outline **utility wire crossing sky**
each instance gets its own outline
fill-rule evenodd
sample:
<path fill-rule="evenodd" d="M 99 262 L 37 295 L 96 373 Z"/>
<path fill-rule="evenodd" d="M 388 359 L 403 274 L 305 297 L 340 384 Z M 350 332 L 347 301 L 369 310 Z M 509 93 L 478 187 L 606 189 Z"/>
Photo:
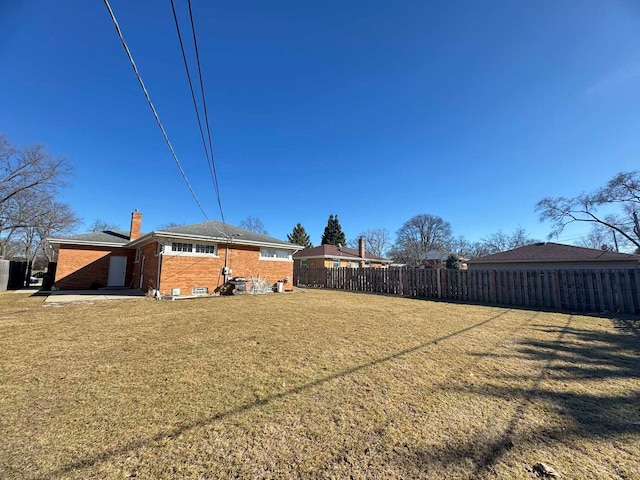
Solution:
<path fill-rule="evenodd" d="M 532 236 L 543 240 L 552 227 L 538 221 L 534 204 L 546 196 L 571 196 L 600 187 L 617 172 L 637 169 L 640 150 L 640 5 L 634 1 L 494 2 L 304 2 L 282 1 L 212 2 L 175 0 L 166 2 L 109 0 L 175 152 L 175 162 L 159 134 L 104 5 L 94 2 L 32 0 L 0 4 L 0 129 L 18 146 L 41 142 L 53 153 L 67 156 L 76 169 L 61 197 L 89 224 L 97 217 L 126 227 L 132 209 L 143 211 L 146 232 L 170 222 L 195 223 L 204 219 L 180 175 L 180 165 L 204 211 L 224 210 L 225 221 L 236 225 L 249 215 L 260 218 L 271 235 L 284 239 L 299 221 L 318 245 L 329 214 L 337 214 L 348 239 L 367 229 L 386 228 L 393 232 L 416 213 L 438 215 L 451 223 L 454 233 L 475 241 L 499 230 L 510 232 L 520 225 Z M 192 105 L 195 96 L 182 70 L 185 62 L 198 65 L 205 127 L 200 131 Z M 198 30 L 197 42 L 183 57 L 175 29 L 192 19 Z M 571 242 L 589 230 L 585 227 L 567 230 L 559 240 Z M 214 143 L 217 162 L 211 164 L 201 150 L 205 129 L 212 162 Z"/>

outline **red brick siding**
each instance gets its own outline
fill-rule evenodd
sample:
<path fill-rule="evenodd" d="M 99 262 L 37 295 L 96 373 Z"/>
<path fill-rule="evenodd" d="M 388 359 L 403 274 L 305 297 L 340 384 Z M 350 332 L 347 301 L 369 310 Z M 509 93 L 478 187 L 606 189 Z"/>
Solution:
<path fill-rule="evenodd" d="M 61 289 L 88 289 L 106 287 L 108 278 L 110 256 L 127 256 L 127 265 L 125 279 L 125 287 L 131 284 L 135 251 L 131 249 L 112 247 L 96 247 L 65 245 L 60 245 L 54 286 Z"/>
<path fill-rule="evenodd" d="M 132 215 L 130 229 L 130 240 L 133 241 L 141 236 L 142 214 L 136 210 L 136 211 L 132 212 Z"/>
<path fill-rule="evenodd" d="M 161 273 L 160 291 L 170 295 L 173 288 L 179 288 L 182 295 L 190 295 L 193 287 L 207 287 L 211 294 L 223 281 L 221 270 L 224 265 L 225 251 L 225 245 L 219 245 L 218 257 L 179 255 L 163 255 Z M 265 260 L 259 260 L 260 248 L 234 245 L 229 248 L 228 266 L 232 269 L 231 277 L 244 277 L 248 279 L 252 276 L 267 277 L 268 283 L 273 283 L 288 276 L 292 281 L 293 271 L 293 262 L 289 261 Z M 285 290 L 293 290 L 293 283 L 291 281 L 285 285 Z"/>
<path fill-rule="evenodd" d="M 152 288 L 156 289 L 158 265 L 158 258 L 157 256 L 158 242 L 153 242 L 140 247 L 139 260 L 134 264 L 133 275 L 133 280 L 134 288 L 139 288 L 145 292 Z M 144 270 L 142 273 L 142 285 L 141 282 L 140 270 L 143 264 L 143 257 L 144 259 Z"/>

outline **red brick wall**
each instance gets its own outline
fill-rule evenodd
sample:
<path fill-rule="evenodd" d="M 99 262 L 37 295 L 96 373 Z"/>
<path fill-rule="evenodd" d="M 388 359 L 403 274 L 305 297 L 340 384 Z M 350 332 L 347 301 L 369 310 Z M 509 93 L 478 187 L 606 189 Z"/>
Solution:
<path fill-rule="evenodd" d="M 179 288 L 182 295 L 191 295 L 193 287 L 207 287 L 211 293 L 224 282 L 220 271 L 224 265 L 225 251 L 225 245 L 219 245 L 218 258 L 214 258 L 203 256 L 175 255 L 163 255 L 161 273 L 160 291 L 170 295 L 173 288 Z M 293 262 L 289 261 L 267 260 L 259 260 L 260 248 L 234 245 L 229 248 L 228 266 L 232 269 L 231 277 L 244 277 L 250 280 L 251 275 L 262 278 L 267 277 L 267 281 L 271 284 L 288 276 L 291 281 L 285 285 L 285 290 L 293 290 Z"/>
<path fill-rule="evenodd" d="M 114 247 L 93 247 L 83 246 L 61 245 L 59 250 L 55 281 L 54 285 L 61 289 L 87 289 L 107 287 L 110 256 L 127 256 L 127 266 L 125 278 L 125 287 L 131 284 L 135 251 L 130 249 Z"/>
<path fill-rule="evenodd" d="M 134 288 L 139 288 L 146 293 L 151 288 L 156 288 L 157 279 L 158 263 L 157 251 L 158 245 L 157 241 L 140 247 L 139 261 L 134 264 L 133 273 L 133 280 Z M 141 278 L 140 273 L 143 263 L 143 257 L 144 259 L 144 270 Z M 140 283 L 142 279 L 142 284 Z"/>

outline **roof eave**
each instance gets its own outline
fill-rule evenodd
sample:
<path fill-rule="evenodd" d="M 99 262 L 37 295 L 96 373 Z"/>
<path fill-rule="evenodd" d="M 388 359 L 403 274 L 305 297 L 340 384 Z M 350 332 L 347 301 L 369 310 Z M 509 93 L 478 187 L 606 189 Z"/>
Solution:
<path fill-rule="evenodd" d="M 122 247 L 129 248 L 129 244 L 125 243 L 101 242 L 95 241 L 91 241 L 75 240 L 55 238 L 46 239 L 51 246 L 69 245 L 92 246 L 117 247 Z"/>
<path fill-rule="evenodd" d="M 153 238 L 162 239 L 181 238 L 191 240 L 199 240 L 218 243 L 243 245 L 252 246 L 271 247 L 295 251 L 303 249 L 303 246 L 285 243 L 266 242 L 240 239 L 236 237 L 229 239 L 225 237 L 220 237 L 205 235 L 199 235 L 162 231 L 155 231 L 150 234 Z M 140 238 L 131 243 L 133 244 L 143 240 L 143 237 Z"/>

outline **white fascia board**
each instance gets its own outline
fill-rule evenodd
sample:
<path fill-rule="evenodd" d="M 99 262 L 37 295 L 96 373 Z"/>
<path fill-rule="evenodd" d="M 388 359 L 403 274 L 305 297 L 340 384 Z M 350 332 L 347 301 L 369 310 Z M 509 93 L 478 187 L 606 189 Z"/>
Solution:
<path fill-rule="evenodd" d="M 125 248 L 130 248 L 128 244 L 105 242 L 87 241 L 77 240 L 61 239 L 51 238 L 47 240 L 52 246 L 57 245 L 68 245 L 91 246 L 118 247 Z"/>
<path fill-rule="evenodd" d="M 145 234 L 138 238 L 129 242 L 127 246 L 131 248 L 136 248 L 141 245 L 148 242 L 153 240 L 153 235 L 154 231 L 149 233 Z"/>
<path fill-rule="evenodd" d="M 201 235 L 183 234 L 175 232 L 169 232 L 157 231 L 152 233 L 154 238 L 163 239 L 181 239 L 197 241 L 196 240 L 221 244 L 256 246 L 274 248 L 278 249 L 296 251 L 301 249 L 304 247 L 296 245 L 244 240 L 238 240 L 238 238 L 228 239 L 224 237 L 207 236 Z"/>

